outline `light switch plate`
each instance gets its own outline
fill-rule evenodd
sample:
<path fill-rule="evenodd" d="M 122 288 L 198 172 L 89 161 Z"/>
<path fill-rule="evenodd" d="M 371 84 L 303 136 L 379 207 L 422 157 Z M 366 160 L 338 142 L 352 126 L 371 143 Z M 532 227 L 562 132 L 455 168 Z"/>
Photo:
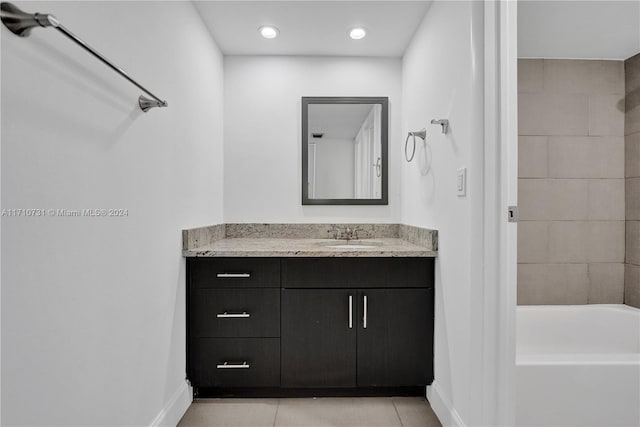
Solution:
<path fill-rule="evenodd" d="M 461 168 L 457 170 L 457 184 L 456 189 L 458 198 L 459 197 L 465 197 L 466 195 L 467 179 L 466 180 L 467 172 L 466 168 Z"/>

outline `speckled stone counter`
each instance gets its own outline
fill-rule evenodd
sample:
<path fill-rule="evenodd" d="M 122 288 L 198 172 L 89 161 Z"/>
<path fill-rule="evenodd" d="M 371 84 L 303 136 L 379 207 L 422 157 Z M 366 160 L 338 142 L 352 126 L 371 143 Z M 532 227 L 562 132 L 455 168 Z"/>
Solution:
<path fill-rule="evenodd" d="M 367 239 L 348 243 L 354 248 L 330 248 L 326 245 L 343 245 L 347 243 L 341 240 L 296 238 L 290 239 L 264 238 L 225 238 L 204 246 L 183 251 L 184 256 L 189 257 L 433 257 L 437 256 L 437 252 L 408 242 L 402 239 L 396 238 Z M 366 245 L 367 241 L 380 246 L 356 248 L 360 245 Z"/>
<path fill-rule="evenodd" d="M 399 224 L 223 224 L 183 231 L 183 256 L 188 257 L 437 257 L 437 231 Z M 339 240 L 322 238 L 332 226 L 358 228 L 363 228 L 361 240 L 350 241 L 346 248 L 332 248 L 327 246 L 348 244 L 345 240 Z M 368 243 L 374 247 L 359 247 Z"/>

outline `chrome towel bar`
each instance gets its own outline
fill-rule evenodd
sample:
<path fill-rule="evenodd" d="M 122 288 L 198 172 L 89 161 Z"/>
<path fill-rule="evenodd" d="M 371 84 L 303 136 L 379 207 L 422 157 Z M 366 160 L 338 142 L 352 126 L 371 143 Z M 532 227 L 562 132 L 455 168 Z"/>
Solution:
<path fill-rule="evenodd" d="M 62 25 L 53 15 L 36 13 L 30 14 L 24 12 L 10 2 L 2 2 L 0 5 L 0 17 L 4 25 L 15 34 L 22 37 L 28 36 L 32 28 L 37 27 L 53 27 L 104 63 L 134 85 L 153 98 L 152 100 L 142 95 L 138 98 L 138 106 L 145 112 L 154 107 L 167 107 L 168 103 L 155 95 L 133 79 L 124 71 L 98 52 L 93 48 Z"/>

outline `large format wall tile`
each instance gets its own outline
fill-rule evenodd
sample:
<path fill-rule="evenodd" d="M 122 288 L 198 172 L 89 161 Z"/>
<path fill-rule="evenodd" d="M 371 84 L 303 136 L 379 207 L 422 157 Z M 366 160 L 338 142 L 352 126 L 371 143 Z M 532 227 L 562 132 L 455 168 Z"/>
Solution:
<path fill-rule="evenodd" d="M 627 177 L 625 186 L 626 234 L 625 295 L 625 303 L 640 308 L 640 53 L 625 61 L 626 98 L 625 131 L 625 176 Z"/>
<path fill-rule="evenodd" d="M 625 179 L 519 179 L 519 215 L 521 220 L 530 221 L 571 221 L 594 220 L 624 220 L 625 186 Z"/>
<path fill-rule="evenodd" d="M 549 262 L 558 263 L 577 263 L 589 261 L 589 254 L 590 230 L 588 222 L 578 221 L 555 221 L 549 223 L 549 249 L 548 258 Z"/>
<path fill-rule="evenodd" d="M 556 304 L 621 303 L 624 297 L 625 211 L 625 176 L 640 171 L 640 166 L 630 165 L 629 155 L 640 151 L 634 138 L 625 137 L 625 111 L 629 105 L 629 97 L 625 97 L 625 62 L 619 61 L 550 60 L 519 60 L 519 181 L 518 304 Z M 626 74 L 627 84 L 630 77 L 640 85 L 640 78 Z"/>
<path fill-rule="evenodd" d="M 549 92 L 587 94 L 603 94 L 624 93 L 624 63 L 620 61 L 567 60 L 544 60 L 543 76 L 544 91 Z"/>
<path fill-rule="evenodd" d="M 572 137 L 551 137 L 548 142 L 548 176 L 556 178 L 624 178 L 625 149 L 624 137 L 590 137 L 586 136 Z"/>
<path fill-rule="evenodd" d="M 518 288 L 517 303 L 521 305 L 534 304 L 586 304 L 588 300 L 589 285 L 587 264 L 518 264 Z"/>
<path fill-rule="evenodd" d="M 640 221 L 626 221 L 626 251 L 625 258 L 626 262 L 631 264 L 640 265 Z"/>
<path fill-rule="evenodd" d="M 640 178 L 626 178 L 626 200 L 625 204 L 626 214 L 626 220 L 640 221 Z"/>
<path fill-rule="evenodd" d="M 625 135 L 629 135 L 635 133 L 640 132 L 640 54 L 639 54 L 625 61 L 626 96 Z"/>
<path fill-rule="evenodd" d="M 640 266 L 635 265 L 631 264 L 625 264 L 625 289 L 624 300 L 625 304 L 640 308 Z"/>
<path fill-rule="evenodd" d="M 627 102 L 627 111 L 625 115 L 625 132 L 627 135 L 640 132 L 640 88 L 634 94 L 628 95 Z"/>
<path fill-rule="evenodd" d="M 625 85 L 626 93 L 632 92 L 640 88 L 640 53 L 625 61 Z"/>
<path fill-rule="evenodd" d="M 589 221 L 588 262 L 618 262 L 623 263 L 625 258 L 625 221 Z"/>
<path fill-rule="evenodd" d="M 540 221 L 518 221 L 518 249 L 517 258 L 519 263 L 542 263 L 549 262 L 549 250 L 548 223 Z"/>
<path fill-rule="evenodd" d="M 548 155 L 547 144 L 548 138 L 544 136 L 519 136 L 518 157 L 519 158 L 518 165 L 519 177 L 536 178 L 543 178 L 548 176 Z"/>
<path fill-rule="evenodd" d="M 587 180 L 571 179 L 519 179 L 519 217 L 523 220 L 588 220 L 588 184 Z"/>
<path fill-rule="evenodd" d="M 614 95 L 594 95 L 589 97 L 589 135 L 596 136 L 624 136 L 625 132 L 625 98 L 624 94 L 616 94 Z"/>
<path fill-rule="evenodd" d="M 610 262 L 624 263 L 624 230 L 625 225 L 624 221 L 554 221 L 549 223 L 548 238 L 548 261 L 552 263 Z"/>
<path fill-rule="evenodd" d="M 625 134 L 628 135 L 634 133 L 640 132 L 640 87 L 632 88 L 634 89 L 628 87 L 626 92 L 625 105 L 626 110 L 625 119 Z M 627 67 L 627 72 L 634 74 L 633 67 Z M 634 73 L 640 73 L 637 68 Z M 633 77 L 632 82 L 635 80 Z M 634 67 L 638 68 L 638 66 Z"/>
<path fill-rule="evenodd" d="M 522 59 L 518 61 L 518 92 L 526 93 L 537 92 L 541 92 L 543 89 L 543 59 Z"/>
<path fill-rule="evenodd" d="M 636 133 L 625 136 L 625 177 L 640 177 L 640 132 Z"/>
<path fill-rule="evenodd" d="M 589 286 L 588 303 L 597 304 L 623 304 L 624 294 L 625 268 L 623 263 L 590 263 L 588 266 Z"/>
<path fill-rule="evenodd" d="M 588 182 L 588 220 L 625 220 L 625 179 L 590 179 Z"/>
<path fill-rule="evenodd" d="M 519 105 L 518 118 L 520 135 L 588 135 L 589 126 L 588 122 L 589 112 L 589 97 L 585 95 L 546 93 L 520 93 L 519 98 Z M 606 103 L 601 108 L 606 109 Z"/>

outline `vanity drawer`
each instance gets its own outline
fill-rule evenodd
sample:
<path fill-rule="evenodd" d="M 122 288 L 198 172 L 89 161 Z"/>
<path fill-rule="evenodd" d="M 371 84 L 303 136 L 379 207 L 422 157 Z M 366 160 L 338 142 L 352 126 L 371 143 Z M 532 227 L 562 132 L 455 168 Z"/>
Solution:
<path fill-rule="evenodd" d="M 209 289 L 197 289 L 192 292 L 190 319 L 191 319 L 191 330 L 194 338 L 213 337 L 280 337 L 280 288 L 228 289 Z"/>
<path fill-rule="evenodd" d="M 276 387 L 280 385 L 280 340 L 276 338 L 204 338 L 193 340 L 190 379 L 195 387 Z"/>
<path fill-rule="evenodd" d="M 389 258 L 363 257 L 359 258 L 347 257 L 337 258 L 288 258 L 282 261 L 282 282 L 284 288 L 309 288 L 364 287 L 368 288 L 383 287 L 433 287 L 433 258 L 411 258 L 405 257 Z"/>
<path fill-rule="evenodd" d="M 276 258 L 251 258 L 238 257 L 234 258 L 189 258 L 189 279 L 192 286 L 201 288 L 214 287 L 279 287 L 280 281 L 280 260 Z"/>

